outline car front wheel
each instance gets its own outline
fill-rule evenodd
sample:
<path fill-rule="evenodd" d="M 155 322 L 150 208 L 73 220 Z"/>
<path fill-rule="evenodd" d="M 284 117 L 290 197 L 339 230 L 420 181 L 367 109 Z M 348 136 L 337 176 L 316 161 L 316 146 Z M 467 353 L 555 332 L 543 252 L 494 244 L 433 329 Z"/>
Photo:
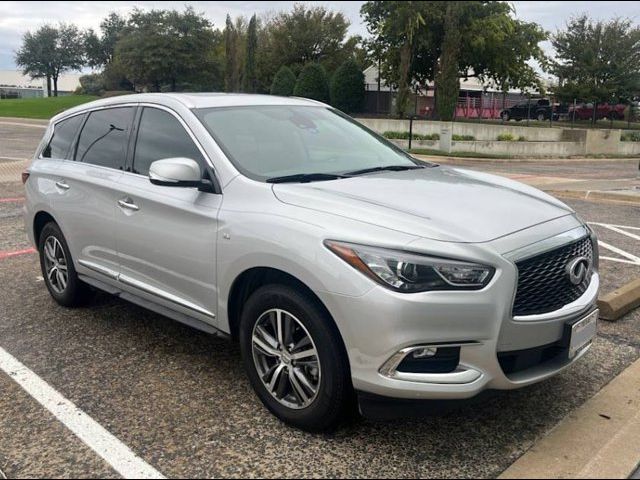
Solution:
<path fill-rule="evenodd" d="M 352 392 L 347 358 L 337 331 L 327 313 L 311 297 L 285 285 L 268 285 L 260 288 L 253 293 L 244 306 L 241 317 L 240 333 L 241 351 L 245 368 L 253 388 L 264 405 L 279 418 L 290 425 L 309 431 L 324 431 L 336 426 L 346 411 Z"/>

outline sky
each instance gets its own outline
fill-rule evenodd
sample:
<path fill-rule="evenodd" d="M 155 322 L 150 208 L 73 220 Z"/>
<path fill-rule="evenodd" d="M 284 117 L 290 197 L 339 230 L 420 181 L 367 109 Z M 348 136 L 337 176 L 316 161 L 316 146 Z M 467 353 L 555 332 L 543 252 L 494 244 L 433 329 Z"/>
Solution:
<path fill-rule="evenodd" d="M 250 16 L 254 13 L 260 15 L 291 9 L 294 1 L 222 1 L 212 2 L 183 0 L 179 1 L 130 1 L 126 2 L 108 1 L 53 1 L 49 2 L 25 1 L 0 1 L 0 70 L 17 68 L 14 63 L 14 52 L 20 45 L 22 35 L 27 31 L 36 29 L 43 24 L 62 21 L 75 23 L 81 28 L 91 28 L 98 29 L 100 21 L 111 11 L 125 13 L 136 7 L 144 9 L 159 8 L 170 8 L 181 9 L 186 5 L 192 5 L 198 12 L 202 12 L 218 27 L 223 27 L 227 12 L 233 17 L 241 15 Z M 575 14 L 588 13 L 593 19 L 608 19 L 616 16 L 631 17 L 635 24 L 640 24 L 640 10 L 638 2 L 629 1 L 513 1 L 516 17 L 523 20 L 538 22 L 545 30 L 553 31 L 564 26 L 567 20 Z M 362 2 L 354 1 L 306 1 L 298 3 L 321 5 L 333 10 L 342 12 L 351 21 L 350 34 L 367 35 L 366 26 L 362 23 L 359 13 Z M 548 42 L 542 46 L 550 54 L 551 48 Z"/>

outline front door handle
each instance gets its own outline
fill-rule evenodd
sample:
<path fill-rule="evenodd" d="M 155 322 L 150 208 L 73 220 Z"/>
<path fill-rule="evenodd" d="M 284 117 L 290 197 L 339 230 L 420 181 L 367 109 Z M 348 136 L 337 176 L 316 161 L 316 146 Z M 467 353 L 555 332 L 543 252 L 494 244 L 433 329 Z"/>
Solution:
<path fill-rule="evenodd" d="M 60 180 L 55 183 L 55 185 L 59 188 L 63 190 L 69 190 L 70 188 L 70 187 L 64 180 Z"/>
<path fill-rule="evenodd" d="M 118 201 L 118 204 L 121 208 L 134 211 L 138 211 L 139 207 L 133 202 L 133 200 L 128 197 L 125 198 Z"/>

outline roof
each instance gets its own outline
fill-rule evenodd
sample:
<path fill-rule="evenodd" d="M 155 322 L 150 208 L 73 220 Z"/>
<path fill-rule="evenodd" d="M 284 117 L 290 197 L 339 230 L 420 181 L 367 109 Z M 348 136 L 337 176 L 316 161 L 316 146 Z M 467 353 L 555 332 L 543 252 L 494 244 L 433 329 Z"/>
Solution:
<path fill-rule="evenodd" d="M 189 109 L 198 108 L 230 107 L 237 106 L 281 105 L 300 106 L 327 106 L 322 103 L 314 100 L 297 97 L 284 97 L 269 95 L 209 92 L 200 93 L 148 93 L 124 95 L 106 98 L 86 103 L 65 111 L 54 117 L 51 121 L 56 121 L 60 118 L 92 108 L 131 103 L 153 103 L 170 107 L 178 103 Z"/>

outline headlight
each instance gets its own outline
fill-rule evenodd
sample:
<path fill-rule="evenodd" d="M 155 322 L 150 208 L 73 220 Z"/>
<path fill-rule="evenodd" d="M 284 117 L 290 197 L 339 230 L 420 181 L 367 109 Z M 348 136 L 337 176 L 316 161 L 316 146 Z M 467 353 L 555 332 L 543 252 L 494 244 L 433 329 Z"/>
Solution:
<path fill-rule="evenodd" d="M 495 269 L 488 266 L 406 252 L 341 242 L 326 240 L 324 245 L 342 259 L 358 270 L 384 286 L 396 291 L 410 293 L 437 290 L 477 290 L 486 286 L 493 276 Z"/>

